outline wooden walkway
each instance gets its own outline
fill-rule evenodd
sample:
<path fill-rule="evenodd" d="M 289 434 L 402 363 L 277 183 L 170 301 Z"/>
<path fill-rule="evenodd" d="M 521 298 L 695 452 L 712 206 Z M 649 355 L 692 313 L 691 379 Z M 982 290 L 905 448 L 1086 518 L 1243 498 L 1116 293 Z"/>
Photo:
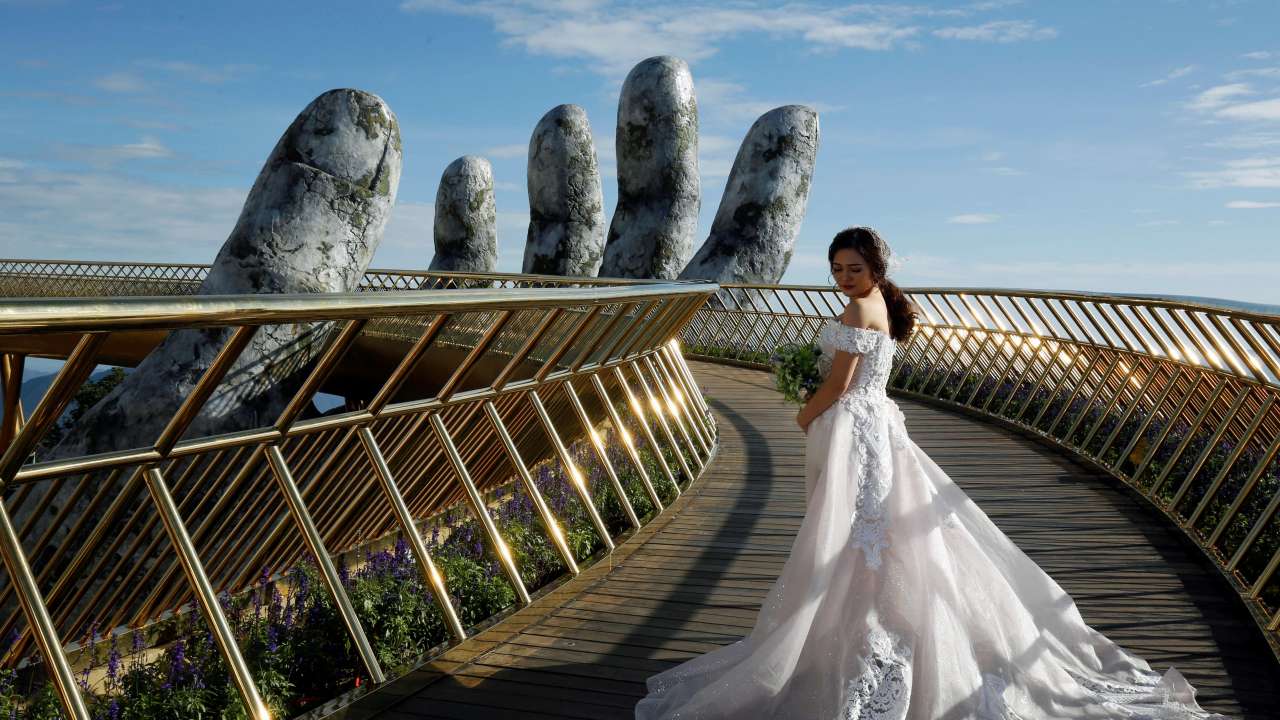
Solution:
<path fill-rule="evenodd" d="M 349 718 L 379 717 L 387 720 L 501 718 L 630 718 L 647 676 L 744 636 L 752 626 L 758 607 L 785 560 L 804 511 L 803 436 L 794 423 L 795 408 L 782 402 L 766 373 L 717 365 L 692 363 L 718 420 L 722 447 L 704 475 L 666 514 L 641 530 L 608 559 L 453 650 L 430 665 L 362 699 L 339 715 Z M 1213 568 L 1159 518 L 1131 499 L 1112 481 L 1010 431 L 924 404 L 900 400 L 912 438 L 942 466 L 1007 534 L 1075 598 L 1087 622 L 1159 668 L 1175 664 L 1198 689 L 1203 707 L 1237 718 L 1277 718 L 1280 678 L 1274 658 L 1246 613 Z"/>

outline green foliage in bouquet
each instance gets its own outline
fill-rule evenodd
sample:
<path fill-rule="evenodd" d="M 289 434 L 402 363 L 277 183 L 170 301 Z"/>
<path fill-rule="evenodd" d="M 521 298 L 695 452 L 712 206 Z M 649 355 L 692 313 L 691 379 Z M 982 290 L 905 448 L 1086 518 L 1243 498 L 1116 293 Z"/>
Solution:
<path fill-rule="evenodd" d="M 787 344 L 778 347 L 769 357 L 774 369 L 776 386 L 787 401 L 799 404 L 805 403 L 822 382 L 818 366 L 818 361 L 822 350 L 815 344 Z"/>

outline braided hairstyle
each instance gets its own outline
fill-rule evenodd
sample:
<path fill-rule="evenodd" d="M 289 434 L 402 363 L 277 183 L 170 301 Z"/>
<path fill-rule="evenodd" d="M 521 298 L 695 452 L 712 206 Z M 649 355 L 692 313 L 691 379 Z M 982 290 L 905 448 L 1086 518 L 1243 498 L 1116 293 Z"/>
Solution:
<path fill-rule="evenodd" d="M 888 262 L 891 252 L 888 246 L 875 230 L 868 227 L 851 227 L 838 232 L 829 245 L 828 256 L 829 262 L 833 260 L 836 252 L 843 249 L 853 249 L 861 255 L 882 293 L 887 305 L 890 321 L 890 334 L 894 340 L 901 342 L 906 340 L 914 329 L 920 310 L 888 277 Z"/>

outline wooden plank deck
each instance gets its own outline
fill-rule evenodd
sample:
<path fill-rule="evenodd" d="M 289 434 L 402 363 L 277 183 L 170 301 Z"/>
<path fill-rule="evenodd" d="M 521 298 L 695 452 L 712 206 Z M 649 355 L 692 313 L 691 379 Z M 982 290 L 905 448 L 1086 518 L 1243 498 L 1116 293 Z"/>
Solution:
<path fill-rule="evenodd" d="M 691 363 L 717 417 L 722 447 L 702 478 L 673 507 L 602 562 L 420 670 L 368 696 L 341 714 L 348 718 L 376 717 L 391 720 L 498 718 L 630 718 L 647 676 L 747 634 L 762 600 L 784 562 L 804 512 L 803 436 L 765 372 L 716 365 Z M 1238 718 L 1275 718 L 1280 678 L 1272 653 L 1216 571 L 1159 518 L 1132 499 L 1111 480 L 1013 432 L 922 403 L 900 400 L 912 438 L 946 470 L 1002 529 L 1075 598 L 1087 622 L 1160 668 L 1175 664 L 1198 689 L 1204 707 Z"/>

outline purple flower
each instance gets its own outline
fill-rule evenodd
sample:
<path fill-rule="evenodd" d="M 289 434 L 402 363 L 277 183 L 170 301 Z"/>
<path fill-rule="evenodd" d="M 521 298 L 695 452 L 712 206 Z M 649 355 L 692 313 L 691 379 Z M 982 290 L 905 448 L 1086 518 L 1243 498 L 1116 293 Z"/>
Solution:
<path fill-rule="evenodd" d="M 107 677 L 109 686 L 113 686 L 118 685 L 121 656 L 118 650 L 116 638 L 113 635 L 107 661 Z"/>
<path fill-rule="evenodd" d="M 283 597 L 273 583 L 271 589 L 271 600 L 268 609 L 268 622 L 278 622 L 282 611 L 283 603 Z"/>
<path fill-rule="evenodd" d="M 166 689 L 170 689 L 181 683 L 184 675 L 186 663 L 185 660 L 185 649 L 184 640 L 178 639 L 170 648 L 170 658 L 167 679 L 163 686 Z"/>

